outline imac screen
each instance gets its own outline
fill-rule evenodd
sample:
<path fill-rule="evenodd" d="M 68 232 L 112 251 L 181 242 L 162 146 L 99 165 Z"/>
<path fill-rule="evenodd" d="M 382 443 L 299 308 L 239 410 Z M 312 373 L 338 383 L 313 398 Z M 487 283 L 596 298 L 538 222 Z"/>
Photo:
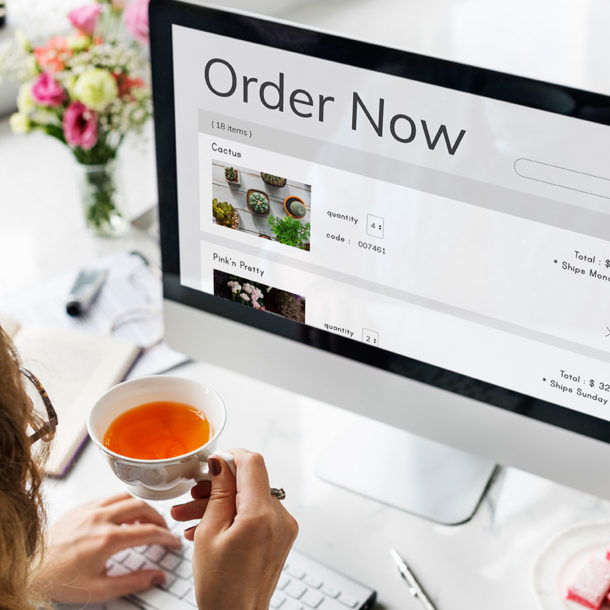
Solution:
<path fill-rule="evenodd" d="M 159 179 L 163 194 L 163 246 L 166 297 L 252 326 L 604 440 L 610 440 L 610 196 L 608 98 L 601 95 L 409 53 L 241 15 L 168 3 L 153 25 L 153 64 L 156 72 L 155 105 L 164 109 L 164 124 L 157 124 L 158 148 L 168 169 Z"/>

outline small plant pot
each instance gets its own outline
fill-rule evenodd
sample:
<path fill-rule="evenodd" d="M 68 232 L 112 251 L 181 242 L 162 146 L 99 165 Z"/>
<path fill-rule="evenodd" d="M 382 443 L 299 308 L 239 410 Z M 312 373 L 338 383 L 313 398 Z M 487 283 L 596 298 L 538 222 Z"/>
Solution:
<path fill-rule="evenodd" d="M 231 221 L 230 225 L 222 225 L 218 223 L 215 217 L 212 217 L 213 223 L 219 226 L 225 226 L 228 228 L 234 229 L 238 229 L 239 227 L 239 216 L 237 210 L 234 210 Z"/>
<path fill-rule="evenodd" d="M 286 178 L 275 176 L 261 171 L 261 177 L 264 182 L 272 186 L 280 188 L 286 186 Z"/>
<path fill-rule="evenodd" d="M 239 216 L 237 210 L 231 205 L 226 202 L 219 202 L 215 197 L 212 203 L 212 218 L 214 223 L 220 226 L 224 226 L 228 228 L 234 229 L 238 229 L 239 225 Z M 215 206 L 217 203 L 220 207 L 224 205 L 229 207 L 231 211 L 230 216 L 225 222 L 219 222 L 216 217 L 215 210 Z"/>
<path fill-rule="evenodd" d="M 237 210 L 235 210 L 233 214 L 232 221 L 230 228 L 234 229 L 238 229 L 239 227 L 239 216 Z"/>
<path fill-rule="evenodd" d="M 248 208 L 253 214 L 261 216 L 267 216 L 269 213 L 270 205 L 269 200 L 269 196 L 265 192 L 255 189 L 249 189 L 247 192 L 246 200 Z M 259 193 L 265 196 L 267 200 L 268 205 L 266 211 L 262 212 L 258 212 L 251 206 L 250 201 L 250 195 L 254 193 Z"/>
<path fill-rule="evenodd" d="M 293 218 L 300 219 L 304 217 L 306 213 L 307 209 L 306 205 L 302 199 L 294 195 L 290 195 L 284 199 L 284 208 L 288 215 Z M 303 209 L 301 211 L 300 216 L 298 211 L 293 209 L 294 203 L 300 203 Z"/>
<path fill-rule="evenodd" d="M 233 180 L 229 179 L 225 173 L 225 179 L 229 185 L 240 185 L 240 171 L 234 168 L 233 168 L 237 177 Z"/>

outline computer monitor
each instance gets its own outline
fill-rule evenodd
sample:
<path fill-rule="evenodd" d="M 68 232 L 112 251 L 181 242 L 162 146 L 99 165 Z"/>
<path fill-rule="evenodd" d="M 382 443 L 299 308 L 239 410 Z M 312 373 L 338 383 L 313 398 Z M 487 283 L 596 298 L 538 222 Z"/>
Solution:
<path fill-rule="evenodd" d="M 480 499 L 495 462 L 521 468 L 610 499 L 606 464 L 610 458 L 610 259 L 609 98 L 602 95 L 358 41 L 255 16 L 170 0 L 152 0 L 150 7 L 151 46 L 166 332 L 169 343 L 189 354 L 369 417 L 351 452 L 332 448 L 320 466 L 326 478 L 448 524 L 466 520 Z M 355 460 L 371 463 L 377 456 L 387 463 L 367 478 Z M 382 472 L 389 476 L 375 488 L 358 488 Z M 458 490 L 473 488 L 458 501 Z"/>

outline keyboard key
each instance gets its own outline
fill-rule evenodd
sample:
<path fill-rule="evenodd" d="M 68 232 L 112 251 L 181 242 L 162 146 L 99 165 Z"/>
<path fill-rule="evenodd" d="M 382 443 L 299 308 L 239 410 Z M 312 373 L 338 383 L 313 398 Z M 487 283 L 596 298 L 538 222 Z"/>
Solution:
<path fill-rule="evenodd" d="M 111 563 L 106 570 L 107 575 L 112 577 L 117 576 L 121 576 L 121 575 L 129 573 L 130 571 L 122 565 L 118 563 Z"/>
<path fill-rule="evenodd" d="M 184 600 L 189 604 L 194 607 L 197 607 L 196 597 L 195 594 L 195 590 L 193 589 L 185 596 Z"/>
<path fill-rule="evenodd" d="M 299 602 L 293 599 L 287 598 L 284 604 L 281 606 L 281 610 L 310 610 L 306 606 Z"/>
<path fill-rule="evenodd" d="M 160 567 L 164 568 L 164 569 L 172 571 L 181 561 L 180 557 L 172 553 L 168 552 L 159 563 Z"/>
<path fill-rule="evenodd" d="M 176 578 L 173 574 L 167 571 L 163 570 L 165 574 L 165 583 L 159 585 L 161 588 L 167 591 L 170 589 L 174 582 L 175 582 Z"/>
<path fill-rule="evenodd" d="M 145 556 L 149 559 L 154 562 L 158 562 L 166 553 L 166 549 L 160 545 L 154 544 L 149 547 L 149 549 L 145 552 Z"/>
<path fill-rule="evenodd" d="M 335 599 L 339 596 L 341 592 L 337 589 L 329 584 L 325 584 L 322 588 L 322 592 L 329 597 Z"/>
<path fill-rule="evenodd" d="M 159 568 L 158 564 L 154 563 L 147 559 L 146 558 L 144 564 L 141 569 L 144 570 L 158 570 Z"/>
<path fill-rule="evenodd" d="M 324 599 L 324 597 L 317 591 L 311 590 L 307 590 L 303 596 L 299 600 L 311 608 L 318 608 Z"/>
<path fill-rule="evenodd" d="M 338 599 L 342 604 L 349 608 L 354 608 L 359 604 L 358 600 L 352 598 L 345 594 L 341 594 Z"/>
<path fill-rule="evenodd" d="M 306 591 L 306 587 L 302 585 L 302 583 L 296 581 L 292 581 L 284 588 L 283 592 L 298 600 Z"/>
<path fill-rule="evenodd" d="M 130 553 L 130 555 L 123 561 L 122 565 L 125 566 L 128 570 L 133 571 L 139 570 L 145 563 L 145 559 L 141 556 L 135 553 Z"/>
<path fill-rule="evenodd" d="M 324 584 L 322 580 L 316 576 L 307 573 L 303 580 L 305 584 L 312 588 L 317 589 L 318 589 Z"/>
<path fill-rule="evenodd" d="M 169 588 L 170 593 L 175 595 L 181 599 L 191 588 L 191 583 L 186 580 L 180 578 L 176 578 L 174 582 Z"/>
<path fill-rule="evenodd" d="M 141 545 L 137 547 L 134 547 L 134 550 L 141 554 L 144 554 L 145 552 L 149 547 L 149 545 Z"/>
<path fill-rule="evenodd" d="M 276 589 L 283 590 L 291 580 L 289 577 L 282 573 L 280 575 Z"/>
<path fill-rule="evenodd" d="M 175 573 L 182 578 L 187 579 L 192 579 L 192 563 L 185 560 L 180 562 L 174 569 L 174 573 Z"/>
<path fill-rule="evenodd" d="M 305 576 L 305 572 L 297 567 L 292 567 L 288 568 L 287 573 L 291 576 L 297 579 L 302 580 Z"/>
<path fill-rule="evenodd" d="M 120 563 L 121 562 L 127 557 L 131 554 L 130 553 L 129 549 L 123 549 L 123 550 L 119 552 L 112 556 L 113 560 Z"/>
<path fill-rule="evenodd" d="M 177 603 L 176 597 L 170 593 L 158 587 L 154 587 L 145 591 L 137 593 L 135 597 L 145 602 L 154 608 L 163 609 L 168 609 L 175 608 Z M 195 608 L 196 604 L 194 604 Z"/>
<path fill-rule="evenodd" d="M 273 594 L 270 601 L 270 608 L 275 609 L 281 608 L 284 603 L 287 599 L 285 595 L 281 593 L 276 590 Z"/>

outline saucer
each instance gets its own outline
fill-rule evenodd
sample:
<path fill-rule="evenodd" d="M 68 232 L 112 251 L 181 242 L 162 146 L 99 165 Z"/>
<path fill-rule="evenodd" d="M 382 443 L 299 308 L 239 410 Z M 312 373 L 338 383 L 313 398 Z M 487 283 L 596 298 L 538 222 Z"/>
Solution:
<path fill-rule="evenodd" d="M 567 529 L 552 540 L 536 560 L 533 571 L 533 585 L 540 610 L 586 610 L 584 605 L 565 599 L 568 586 L 574 579 L 581 567 L 585 564 L 588 557 L 594 555 L 603 558 L 610 547 L 610 521 L 587 523 Z M 610 610 L 610 604 L 604 603 L 600 610 Z"/>

